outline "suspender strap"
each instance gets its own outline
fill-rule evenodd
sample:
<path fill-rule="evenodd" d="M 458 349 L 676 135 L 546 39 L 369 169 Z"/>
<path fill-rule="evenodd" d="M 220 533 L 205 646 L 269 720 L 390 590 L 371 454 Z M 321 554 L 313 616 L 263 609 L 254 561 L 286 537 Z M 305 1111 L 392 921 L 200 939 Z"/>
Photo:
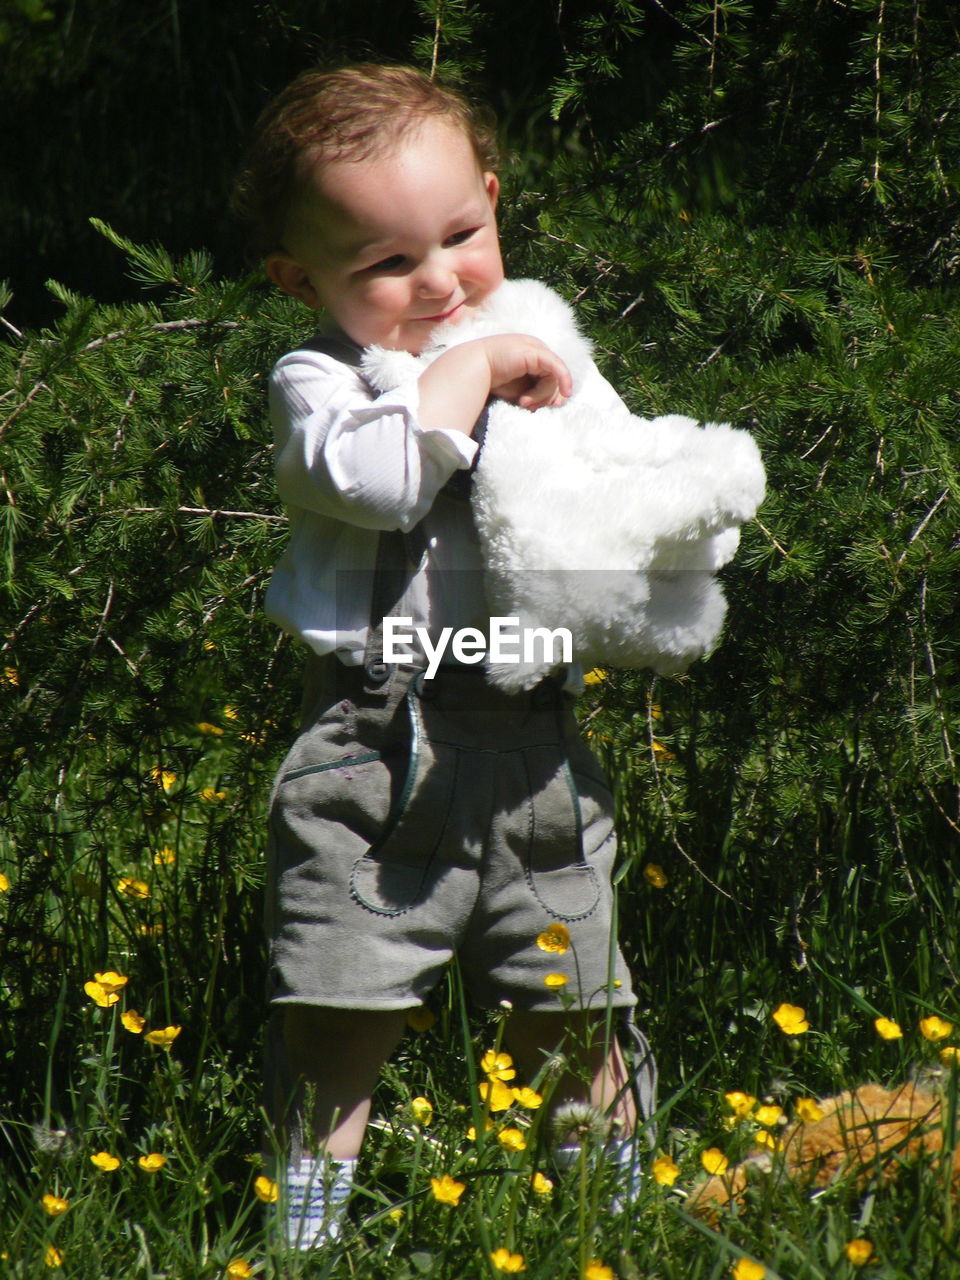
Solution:
<path fill-rule="evenodd" d="M 389 692 L 393 667 L 383 661 L 383 619 L 394 614 L 414 573 L 418 570 L 420 562 L 414 562 L 408 551 L 407 540 L 401 530 L 380 531 L 371 593 L 370 612 L 363 663 L 365 676 L 364 688 L 367 693 L 382 692 L 385 696 Z"/>
<path fill-rule="evenodd" d="M 363 349 L 345 334 L 341 333 L 321 333 L 302 344 L 302 348 L 311 350 L 328 355 L 353 369 L 359 374 Z"/>

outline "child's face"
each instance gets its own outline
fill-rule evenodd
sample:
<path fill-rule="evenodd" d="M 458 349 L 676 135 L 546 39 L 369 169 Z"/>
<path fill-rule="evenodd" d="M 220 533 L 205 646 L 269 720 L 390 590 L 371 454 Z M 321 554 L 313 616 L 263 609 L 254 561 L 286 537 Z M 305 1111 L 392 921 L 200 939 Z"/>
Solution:
<path fill-rule="evenodd" d="M 315 308 L 324 307 L 346 333 L 363 347 L 373 344 L 414 353 L 421 351 L 431 330 L 443 321 L 460 321 L 504 280 L 495 216 L 498 183 L 494 174 L 481 172 L 468 138 L 448 120 L 429 118 L 385 154 L 356 161 L 337 160 L 315 166 L 309 196 L 295 205 L 285 236 L 285 250 L 269 256 L 266 270 L 278 286 Z"/>

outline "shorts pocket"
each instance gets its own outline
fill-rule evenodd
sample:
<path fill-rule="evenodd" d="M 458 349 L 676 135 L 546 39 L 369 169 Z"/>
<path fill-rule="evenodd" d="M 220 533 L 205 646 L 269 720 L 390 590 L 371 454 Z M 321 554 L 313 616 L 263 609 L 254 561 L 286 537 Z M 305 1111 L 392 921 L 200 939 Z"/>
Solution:
<path fill-rule="evenodd" d="M 595 867 L 588 858 L 600 834 L 590 804 L 586 806 L 588 819 L 586 823 L 580 788 L 565 753 L 558 747 L 529 749 L 527 753 L 529 807 L 525 874 L 530 888 L 540 905 L 556 919 L 568 922 L 591 915 L 600 901 L 601 883 Z"/>
<path fill-rule="evenodd" d="M 346 878 L 341 869 L 345 858 L 350 860 L 377 838 L 389 816 L 398 770 L 404 763 L 376 750 L 365 750 L 322 761 L 305 762 L 302 757 L 291 767 L 282 770 L 277 782 L 270 812 L 270 830 L 276 849 L 276 875 L 297 877 L 320 888 Z"/>

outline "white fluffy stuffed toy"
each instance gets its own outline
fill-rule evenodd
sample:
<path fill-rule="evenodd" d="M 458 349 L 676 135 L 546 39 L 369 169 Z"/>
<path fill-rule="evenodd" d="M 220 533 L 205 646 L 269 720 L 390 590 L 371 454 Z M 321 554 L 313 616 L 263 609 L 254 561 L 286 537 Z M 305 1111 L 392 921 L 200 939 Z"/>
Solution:
<path fill-rule="evenodd" d="M 581 392 L 592 364 L 591 345 L 578 331 L 570 307 L 549 288 L 533 280 L 505 282 L 469 320 L 437 329 L 421 356 L 373 347 L 364 354 L 363 374 L 377 390 L 389 390 L 448 348 L 473 339 L 507 332 L 536 335 L 568 365 L 574 392 L 562 406 L 529 411 L 500 400 L 493 401 L 470 496 L 484 557 L 488 599 L 493 615 L 518 618 L 520 628 L 568 628 L 573 635 L 573 658 L 587 666 L 650 667 L 661 673 L 678 673 L 715 645 L 727 607 L 714 573 L 737 551 L 740 524 L 752 518 L 764 495 L 765 474 L 753 437 L 724 423 L 704 425 L 677 414 L 642 420 L 623 407 L 618 416 L 599 412 Z M 550 663 L 535 660 L 490 665 L 490 679 L 505 689 L 529 688 L 545 674 Z"/>

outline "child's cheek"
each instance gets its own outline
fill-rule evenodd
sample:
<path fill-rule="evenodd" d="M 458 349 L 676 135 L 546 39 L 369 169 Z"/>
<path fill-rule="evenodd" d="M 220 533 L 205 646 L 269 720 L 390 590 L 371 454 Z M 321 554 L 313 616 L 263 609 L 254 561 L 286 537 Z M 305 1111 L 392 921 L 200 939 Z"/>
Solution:
<path fill-rule="evenodd" d="M 402 304 L 406 291 L 402 281 L 389 278 L 383 278 L 372 283 L 367 287 L 363 301 L 364 305 L 373 310 L 384 312 L 392 311 Z"/>
<path fill-rule="evenodd" d="M 479 246 L 472 251 L 466 269 L 470 277 L 476 280 L 481 280 L 493 287 L 503 282 L 503 268 L 498 246 L 495 240 L 483 246 Z"/>

